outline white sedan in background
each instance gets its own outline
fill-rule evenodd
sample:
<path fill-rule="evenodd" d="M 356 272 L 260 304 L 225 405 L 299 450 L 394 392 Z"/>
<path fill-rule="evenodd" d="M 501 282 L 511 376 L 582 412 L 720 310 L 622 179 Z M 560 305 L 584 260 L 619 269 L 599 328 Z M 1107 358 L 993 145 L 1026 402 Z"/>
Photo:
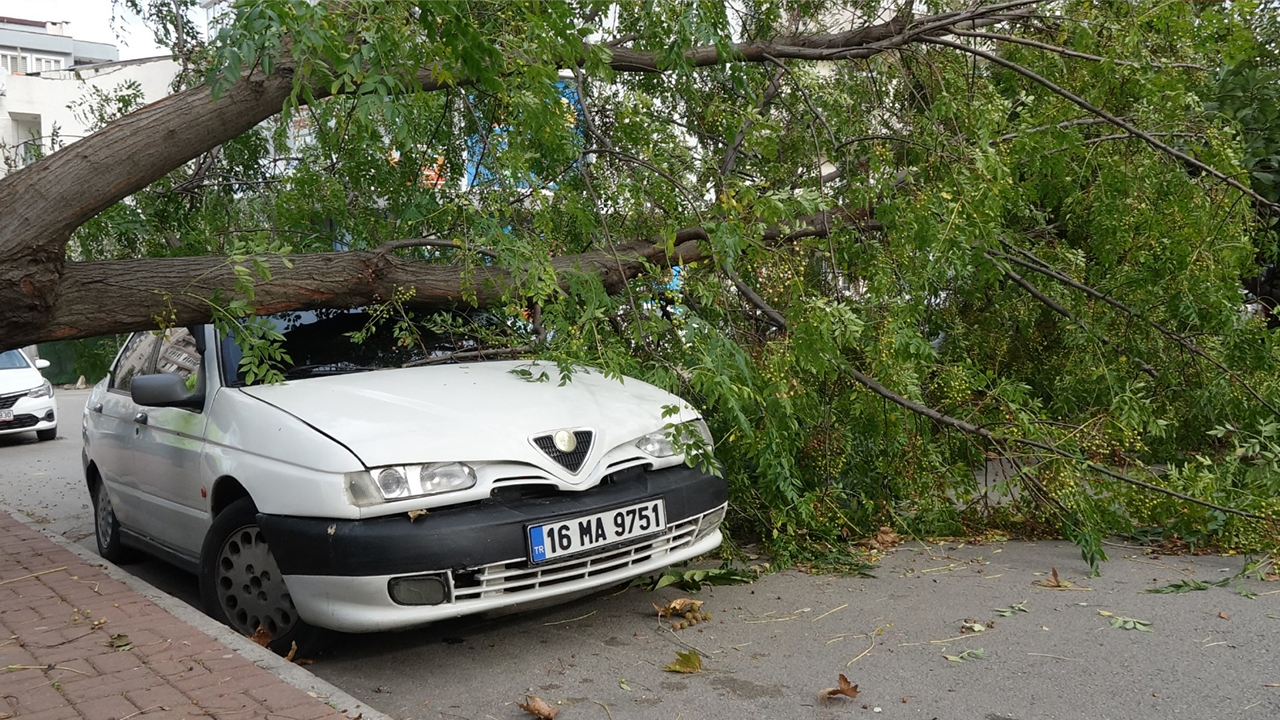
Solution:
<path fill-rule="evenodd" d="M 52 386 L 39 371 L 50 366 L 48 360 L 37 360 L 33 363 L 21 350 L 15 349 L 0 353 L 0 435 L 4 435 L 34 431 L 41 442 L 54 439 L 57 433 L 56 405 Z"/>
<path fill-rule="evenodd" d="M 238 344 L 208 326 L 137 333 L 126 342 L 106 379 L 93 388 L 84 415 L 84 468 L 94 504 L 98 550 L 113 561 L 138 548 L 198 573 L 206 612 L 244 634 L 265 633 L 279 652 L 314 638 L 313 628 L 363 632 L 413 627 L 443 619 L 568 599 L 691 559 L 719 546 L 727 498 L 727 482 L 684 461 L 710 451 L 710 436 L 699 414 L 681 399 L 644 382 L 580 368 L 560 384 L 557 366 L 479 359 L 468 339 L 425 332 L 411 343 L 386 326 L 357 344 L 352 335 L 365 334 L 371 320 L 365 312 L 316 310 L 275 315 L 268 319 L 284 339 L 284 383 L 252 385 Z M 468 362 L 444 363 L 461 352 Z M 536 382 L 544 369 L 554 380 Z"/>

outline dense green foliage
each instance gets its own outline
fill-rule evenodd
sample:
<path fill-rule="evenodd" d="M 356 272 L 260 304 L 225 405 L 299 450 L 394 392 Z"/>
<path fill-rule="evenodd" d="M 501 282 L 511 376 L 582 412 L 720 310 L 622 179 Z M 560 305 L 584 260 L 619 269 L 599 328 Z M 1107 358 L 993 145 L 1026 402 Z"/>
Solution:
<path fill-rule="evenodd" d="M 992 529 L 1065 533 L 1099 559 L 1101 534 L 1154 527 L 1192 542 L 1250 550 L 1273 548 L 1276 527 L 1139 489 L 1098 473 L 1092 461 L 1200 499 L 1262 515 L 1280 517 L 1280 418 L 1253 394 L 1280 404 L 1280 338 L 1249 312 L 1240 283 L 1272 255 L 1270 217 L 1237 191 L 1130 136 L 1025 76 L 951 48 L 918 43 L 856 61 L 689 65 L 685 49 L 715 45 L 727 59 L 731 42 L 854 27 L 877 21 L 880 3 L 810 1 L 557 3 L 257 0 L 240 4 L 211 47 L 194 49 L 216 87 L 247 69 L 293 65 L 297 92 L 284 114 L 115 207 L 76 233 L 74 252 L 80 258 L 373 248 L 404 237 L 453 242 L 395 251 L 470 271 L 494 263 L 523 278 L 504 311 L 522 318 L 536 305 L 546 339 L 530 336 L 537 358 L 592 365 L 669 388 L 705 409 L 733 495 L 732 527 L 782 552 L 839 547 L 885 523 L 912 534 L 948 535 Z M 1094 60 L 1001 40 L 957 37 L 1037 73 L 1227 175 L 1250 173 L 1257 192 L 1276 199 L 1276 61 L 1254 4 L 1054 2 L 984 30 L 1097 56 Z M 563 292 L 549 259 L 646 238 L 662 244 L 689 226 L 705 228 L 711 258 L 680 268 L 678 285 L 662 266 L 611 293 L 594 277 L 580 276 Z M 960 433 L 873 394 L 855 380 L 858 370 L 902 395 L 1000 435 L 1038 440 L 1061 449 L 1058 455 Z M 609 41 L 664 54 L 662 74 L 618 74 L 604 65 Z M 832 232 L 780 243 L 770 231 L 808 228 L 816 216 L 831 221 Z M 421 66 L 463 86 L 413 93 Z M 1122 308 L 1051 277 L 1037 266 L 1099 291 Z M 1024 467 L 997 483 L 985 469 Z M 786 318 L 785 331 L 769 321 L 762 304 Z M 399 297 L 405 312 L 430 313 Z M 734 279 L 761 295 L 756 304 Z"/>

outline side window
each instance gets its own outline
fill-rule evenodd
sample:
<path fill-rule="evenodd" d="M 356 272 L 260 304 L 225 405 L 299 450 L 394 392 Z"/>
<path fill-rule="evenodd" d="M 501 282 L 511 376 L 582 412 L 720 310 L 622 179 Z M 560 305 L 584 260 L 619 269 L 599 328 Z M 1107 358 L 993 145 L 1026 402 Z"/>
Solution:
<path fill-rule="evenodd" d="M 151 359 L 159 338 L 151 332 L 139 332 L 129 337 L 112 373 L 110 389 L 124 393 L 128 393 L 132 379 L 136 376 L 151 373 Z"/>
<path fill-rule="evenodd" d="M 195 391 L 198 380 L 201 356 L 196 346 L 196 339 L 186 327 L 176 327 L 165 331 L 156 362 L 155 372 L 160 373 L 171 373 L 183 379 L 189 391 Z"/>

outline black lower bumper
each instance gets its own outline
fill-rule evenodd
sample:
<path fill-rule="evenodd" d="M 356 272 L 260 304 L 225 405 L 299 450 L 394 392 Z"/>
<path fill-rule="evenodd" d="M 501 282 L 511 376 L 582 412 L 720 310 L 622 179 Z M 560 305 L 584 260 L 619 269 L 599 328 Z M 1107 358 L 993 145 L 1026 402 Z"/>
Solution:
<path fill-rule="evenodd" d="M 614 481 L 583 492 L 566 492 L 536 499 L 505 500 L 495 499 L 463 507 L 434 509 L 412 521 L 406 513 L 363 520 L 341 520 L 260 514 L 258 520 L 282 573 L 291 575 L 371 576 L 469 568 L 528 556 L 525 528 L 532 523 L 585 514 L 660 497 L 664 499 L 669 524 L 712 510 L 727 501 L 726 480 L 682 466 L 654 471 L 628 473 Z"/>

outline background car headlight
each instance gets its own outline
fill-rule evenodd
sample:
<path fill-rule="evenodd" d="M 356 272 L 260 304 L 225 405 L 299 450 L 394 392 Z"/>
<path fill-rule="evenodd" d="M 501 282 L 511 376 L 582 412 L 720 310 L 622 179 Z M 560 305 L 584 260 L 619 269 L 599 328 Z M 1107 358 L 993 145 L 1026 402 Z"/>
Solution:
<path fill-rule="evenodd" d="M 475 485 L 477 480 L 475 472 L 470 466 L 460 463 L 436 463 L 422 466 L 420 473 L 421 492 L 425 495 L 461 490 L 469 488 Z"/>
<path fill-rule="evenodd" d="M 53 397 L 53 389 L 51 383 L 46 379 L 41 386 L 31 389 L 26 395 L 33 398 L 48 397 Z"/>

